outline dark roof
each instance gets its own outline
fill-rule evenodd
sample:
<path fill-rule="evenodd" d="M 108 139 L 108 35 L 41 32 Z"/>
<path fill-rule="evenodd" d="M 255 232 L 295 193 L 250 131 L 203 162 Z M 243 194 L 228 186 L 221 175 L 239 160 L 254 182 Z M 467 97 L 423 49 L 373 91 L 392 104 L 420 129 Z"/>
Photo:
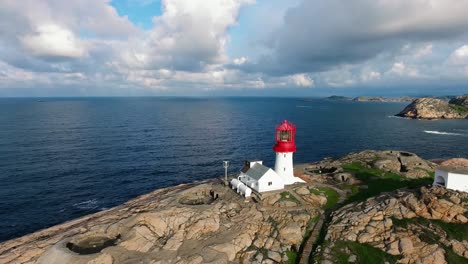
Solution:
<path fill-rule="evenodd" d="M 241 170 L 241 172 L 246 173 L 250 168 L 250 166 L 246 164 L 245 164 Z"/>
<path fill-rule="evenodd" d="M 270 168 L 258 163 L 255 163 L 247 172 L 246 174 L 250 177 L 254 179 L 259 180 Z"/>
<path fill-rule="evenodd" d="M 448 166 L 440 166 L 436 169 L 447 172 L 460 174 L 464 174 L 468 175 L 468 167 L 464 167 Z"/>

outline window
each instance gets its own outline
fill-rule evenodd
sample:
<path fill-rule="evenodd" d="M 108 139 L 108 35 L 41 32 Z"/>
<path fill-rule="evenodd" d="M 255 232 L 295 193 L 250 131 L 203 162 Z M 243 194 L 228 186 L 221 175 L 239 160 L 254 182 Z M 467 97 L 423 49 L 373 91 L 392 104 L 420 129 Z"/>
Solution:
<path fill-rule="evenodd" d="M 284 171 L 286 171 L 286 168 L 284 168 Z"/>
<path fill-rule="evenodd" d="M 278 131 L 277 136 L 278 140 L 280 141 L 287 142 L 291 140 L 291 131 Z"/>
<path fill-rule="evenodd" d="M 271 186 L 272 184 L 272 182 L 268 182 L 268 186 Z"/>

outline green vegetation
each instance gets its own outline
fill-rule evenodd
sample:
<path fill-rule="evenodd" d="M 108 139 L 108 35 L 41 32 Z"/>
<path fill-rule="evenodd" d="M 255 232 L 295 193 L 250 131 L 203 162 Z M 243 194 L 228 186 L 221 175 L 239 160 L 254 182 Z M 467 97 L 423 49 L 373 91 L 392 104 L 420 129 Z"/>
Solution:
<path fill-rule="evenodd" d="M 453 104 L 449 104 L 449 107 L 453 110 L 460 114 L 468 114 L 468 108 L 458 105 Z"/>
<path fill-rule="evenodd" d="M 298 253 L 294 251 L 288 250 L 287 252 L 286 250 L 286 254 L 288 258 L 289 259 L 285 262 L 283 263 L 287 264 L 296 264 L 298 260 L 297 261 Z"/>
<path fill-rule="evenodd" d="M 349 190 L 351 191 L 351 196 L 352 196 L 358 193 L 359 191 L 359 186 L 355 185 L 342 185 L 342 187 L 341 185 L 342 189 Z"/>
<path fill-rule="evenodd" d="M 317 215 L 312 218 L 311 218 L 310 222 L 312 223 L 316 223 L 320 217 L 320 214 Z"/>
<path fill-rule="evenodd" d="M 327 203 L 323 206 L 323 209 L 329 209 L 336 205 L 338 201 L 340 196 L 339 196 L 338 192 L 331 188 L 327 187 L 317 187 L 316 189 L 314 188 L 310 188 L 309 190 L 312 194 L 319 195 L 325 195 L 327 199 Z"/>
<path fill-rule="evenodd" d="M 340 196 L 338 193 L 338 192 L 331 188 L 327 187 L 319 187 L 318 189 L 323 193 L 324 193 L 327 199 L 327 203 L 322 207 L 325 209 L 329 209 L 333 207 L 338 203 Z"/>
<path fill-rule="evenodd" d="M 426 169 L 418 167 L 417 167 L 414 169 L 425 171 L 427 173 L 428 177 L 431 177 L 433 179 L 435 177 L 435 173 L 434 171 L 430 171 Z"/>
<path fill-rule="evenodd" d="M 435 220 L 423 218 L 413 218 L 409 219 L 407 218 L 405 219 L 392 219 L 395 226 L 407 228 L 408 224 L 414 224 L 426 227 L 430 226 L 431 224 L 437 226 L 443 230 L 444 230 L 447 235 L 448 239 L 454 239 L 459 241 L 468 240 L 468 225 L 462 224 L 449 223 L 439 220 Z"/>
<path fill-rule="evenodd" d="M 368 244 L 361 244 L 357 242 L 349 241 L 337 241 L 332 249 L 332 254 L 335 258 L 334 263 L 341 264 L 349 263 L 348 260 L 351 255 L 356 255 L 357 259 L 355 263 L 361 263 L 365 264 L 370 263 L 382 263 L 387 262 L 392 263 L 396 263 L 398 256 L 394 256 L 387 253 Z M 346 253 L 346 248 L 348 249 L 350 253 Z"/>
<path fill-rule="evenodd" d="M 433 220 L 422 218 L 414 218 L 410 219 L 392 219 L 394 225 L 400 227 L 407 228 L 409 224 L 413 224 L 418 225 L 422 227 L 430 227 L 432 224 L 444 230 L 447 235 L 448 239 L 455 239 L 459 241 L 466 240 L 468 239 L 468 226 L 464 224 L 460 224 L 448 223 L 438 220 Z M 446 259 L 448 263 L 453 263 L 468 264 L 468 259 L 462 257 L 453 252 L 454 251 L 441 243 L 439 243 L 440 237 L 435 233 L 425 228 L 423 228 L 421 233 L 418 234 L 419 238 L 424 242 L 430 244 L 437 244 L 443 247 L 446 253 Z"/>
<path fill-rule="evenodd" d="M 317 195 L 321 195 L 321 193 L 318 189 L 312 188 L 309 189 L 310 193 Z"/>
<path fill-rule="evenodd" d="M 364 167 L 361 163 L 351 163 L 343 166 L 344 170 L 352 173 L 362 182 L 367 185 L 367 189 L 362 189 L 358 192 L 352 195 L 347 199 L 346 203 L 361 201 L 384 192 L 388 192 L 405 187 L 410 188 L 414 188 L 432 183 L 432 179 L 428 177 L 427 178 L 413 179 L 408 179 L 398 174 L 377 169 L 369 168 Z"/>
<path fill-rule="evenodd" d="M 285 191 L 281 193 L 281 200 L 284 200 L 291 201 L 297 204 L 301 204 L 300 203 L 293 195 L 286 191 Z"/>

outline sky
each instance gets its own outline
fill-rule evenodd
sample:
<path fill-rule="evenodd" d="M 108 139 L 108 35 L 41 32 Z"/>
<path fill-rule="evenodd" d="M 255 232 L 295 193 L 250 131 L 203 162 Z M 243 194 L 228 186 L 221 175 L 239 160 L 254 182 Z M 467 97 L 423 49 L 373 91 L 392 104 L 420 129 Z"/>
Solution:
<path fill-rule="evenodd" d="M 411 95 L 452 95 L 468 93 L 468 0 L 231 0 L 0 0 L 0 97 L 71 96 L 315 96 L 342 95 L 379 95 L 388 96 Z"/>

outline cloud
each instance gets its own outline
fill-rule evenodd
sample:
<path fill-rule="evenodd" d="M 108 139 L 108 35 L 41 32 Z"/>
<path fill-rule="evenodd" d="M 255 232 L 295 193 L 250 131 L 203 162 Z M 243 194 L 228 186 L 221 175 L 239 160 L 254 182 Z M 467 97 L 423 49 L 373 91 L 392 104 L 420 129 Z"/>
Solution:
<path fill-rule="evenodd" d="M 79 58 L 85 55 L 86 51 L 83 44 L 79 41 L 71 31 L 50 23 L 49 25 L 40 25 L 35 33 L 19 37 L 21 43 L 26 48 L 31 51 L 33 55 L 38 56 L 65 58 Z"/>
<path fill-rule="evenodd" d="M 294 84 L 299 87 L 310 87 L 314 86 L 314 80 L 313 80 L 306 74 L 294 74 L 296 75 L 292 75 L 291 78 Z"/>
<path fill-rule="evenodd" d="M 256 71 L 279 75 L 301 72 L 312 72 L 325 71 L 342 64 L 360 63 L 373 58 L 384 52 L 396 52 L 407 43 L 418 43 L 432 41 L 442 41 L 466 36 L 468 32 L 468 17 L 465 12 L 468 8 L 468 1 L 449 0 L 445 1 L 421 0 L 396 0 L 392 1 L 382 0 L 365 0 L 351 1 L 331 0 L 329 1 L 302 1 L 297 7 L 289 9 L 285 16 L 283 26 L 273 34 L 270 44 L 272 52 L 264 54 L 259 60 L 243 67 L 247 71 Z M 426 46 L 426 50 L 421 50 L 419 56 L 430 53 L 430 48 Z"/>
<path fill-rule="evenodd" d="M 450 63 L 457 65 L 468 65 L 468 45 L 463 45 L 455 50 L 451 55 L 449 59 Z"/>
<path fill-rule="evenodd" d="M 301 91 L 316 91 L 324 87 L 396 87 L 402 85 L 460 83 L 468 82 L 468 1 L 400 0 L 313 1 L 299 0 L 290 1 L 218 0 L 160 0 L 161 8 L 145 28 L 138 28 L 119 8 L 119 14 L 109 0 L 21 0 L 3 0 L 0 14 L 0 89 L 16 87 L 81 87 L 77 91 L 85 93 L 101 92 L 111 94 L 129 91 L 155 93 L 163 92 L 181 94 L 231 89 L 242 91 L 246 89 L 276 90 L 312 87 Z M 126 0 L 142 7 L 155 0 Z"/>
<path fill-rule="evenodd" d="M 128 64 L 149 69 L 166 68 L 185 71 L 201 71 L 206 65 L 227 63 L 228 57 L 225 53 L 224 47 L 228 40 L 227 29 L 235 24 L 240 8 L 244 5 L 253 3 L 253 0 L 206 0 L 202 1 L 180 0 L 162 0 L 163 14 L 154 18 L 154 27 L 146 35 L 140 44 L 129 48 L 123 57 Z"/>

